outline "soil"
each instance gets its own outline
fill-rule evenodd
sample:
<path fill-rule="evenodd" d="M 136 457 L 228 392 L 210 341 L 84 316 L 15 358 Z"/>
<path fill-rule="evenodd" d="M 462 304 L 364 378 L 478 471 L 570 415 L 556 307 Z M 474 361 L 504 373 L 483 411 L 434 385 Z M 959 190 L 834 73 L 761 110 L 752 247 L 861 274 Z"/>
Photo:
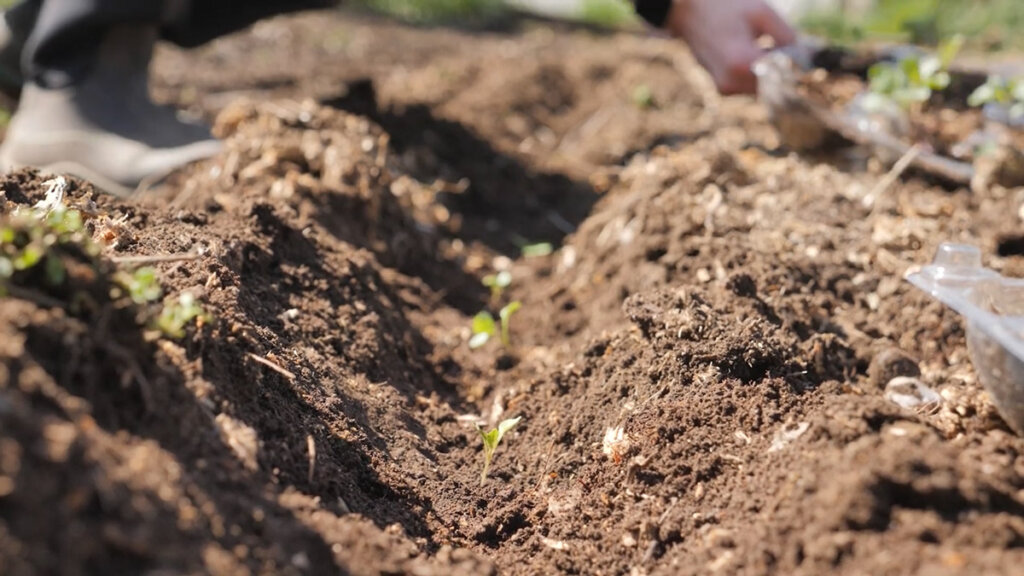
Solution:
<path fill-rule="evenodd" d="M 156 61 L 156 96 L 215 122 L 225 151 L 131 200 L 112 199 L 74 181 L 67 201 L 118 224 L 95 232 L 105 242 L 103 267 L 72 281 L 98 304 L 85 310 L 53 301 L 70 296 L 29 291 L 0 299 L 0 565 L 4 574 L 1013 574 L 1024 560 L 1024 442 L 1005 426 L 971 368 L 961 319 L 901 279 L 946 240 L 977 244 L 990 268 L 1024 277 L 1024 189 L 945 189 L 912 177 L 883 187 L 885 169 L 832 157 L 804 158 L 781 149 L 761 106 L 748 99 L 720 99 L 683 47 L 668 40 L 519 19 L 493 30 L 410 27 L 349 13 L 325 12 L 278 18 L 190 53 L 163 48 Z M 190 292 L 211 315 L 180 339 L 155 338 L 137 322 L 140 309 L 113 309 L 103 298 L 111 270 L 141 259 L 156 267 L 168 298 Z M 518 299 L 524 306 L 511 320 L 512 348 L 468 349 L 472 315 L 493 304 L 479 278 L 506 267 L 514 278 L 499 303 Z M 24 170 L 0 179 L 2 212 L 42 199 L 47 176 Z M 490 426 L 517 415 L 524 420 L 504 438 L 485 484 L 477 422 Z M 942 398 L 908 410 L 884 390 L 895 377 L 915 378 Z M 523 258 L 520 247 L 535 242 L 553 243 L 552 255 Z M 632 98 L 638 85 L 651 89 L 651 104 Z"/>

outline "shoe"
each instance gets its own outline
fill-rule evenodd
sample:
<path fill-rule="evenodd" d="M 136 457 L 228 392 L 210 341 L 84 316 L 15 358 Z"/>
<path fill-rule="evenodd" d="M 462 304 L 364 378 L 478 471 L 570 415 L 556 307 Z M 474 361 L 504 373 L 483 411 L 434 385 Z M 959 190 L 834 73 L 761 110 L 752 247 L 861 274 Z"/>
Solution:
<path fill-rule="evenodd" d="M 24 87 L 19 107 L 12 118 L 0 151 L 0 167 L 7 170 L 33 166 L 45 172 L 70 174 L 89 181 L 105 191 L 125 197 L 142 185 L 158 181 L 177 168 L 214 155 L 221 150 L 221 143 L 212 137 L 207 127 L 181 120 L 173 109 L 154 104 L 148 94 L 148 65 L 157 34 L 156 28 L 136 27 L 111 30 L 98 52 L 96 62 L 86 77 L 69 87 L 50 89 L 30 83 Z"/>

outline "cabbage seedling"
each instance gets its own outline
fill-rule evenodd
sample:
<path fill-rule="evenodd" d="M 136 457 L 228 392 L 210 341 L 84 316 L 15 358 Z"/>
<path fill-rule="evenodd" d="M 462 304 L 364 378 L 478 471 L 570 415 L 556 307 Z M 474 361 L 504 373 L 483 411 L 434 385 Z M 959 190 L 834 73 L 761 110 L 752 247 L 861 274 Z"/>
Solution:
<path fill-rule="evenodd" d="M 155 328 L 164 335 L 170 338 L 179 339 L 185 336 L 185 329 L 192 321 L 209 322 L 211 318 L 196 301 L 192 294 L 185 292 L 180 295 L 176 303 L 165 305 L 160 314 L 154 321 Z"/>
<path fill-rule="evenodd" d="M 156 301 L 162 294 L 162 289 L 157 278 L 156 269 L 147 266 L 136 269 L 133 273 L 120 272 L 115 278 L 118 283 L 126 290 L 131 300 L 137 304 L 142 305 Z"/>
<path fill-rule="evenodd" d="M 512 278 L 511 273 L 507 271 L 501 271 L 495 274 L 487 275 L 482 278 L 482 284 L 491 289 L 491 304 L 496 305 L 500 302 L 504 289 L 511 285 Z"/>
<path fill-rule="evenodd" d="M 972 92 L 968 99 L 968 104 L 973 107 L 979 107 L 989 104 L 997 104 L 1006 107 L 1009 117 L 1012 121 L 1024 120 L 1024 80 L 1016 79 L 1007 80 L 999 76 L 990 76 L 985 83 Z"/>
<path fill-rule="evenodd" d="M 894 102 L 906 110 L 920 105 L 929 100 L 934 92 L 945 90 L 951 82 L 948 67 L 964 43 L 963 36 L 957 36 L 940 47 L 938 54 L 913 55 L 902 58 L 895 62 L 880 62 L 872 66 L 868 72 L 870 93 L 865 103 L 870 108 L 884 109 L 886 102 Z"/>
<path fill-rule="evenodd" d="M 510 321 L 513 314 L 521 308 L 522 304 L 518 301 L 513 301 L 501 309 L 499 313 L 500 325 L 488 311 L 482 311 L 475 316 L 472 322 L 472 329 L 473 335 L 469 342 L 470 349 L 482 348 L 493 336 L 499 336 L 504 347 L 511 348 L 510 327 Z"/>
<path fill-rule="evenodd" d="M 496 428 L 486 432 L 477 424 L 476 428 L 483 442 L 484 459 L 484 463 L 481 475 L 481 486 L 485 484 L 492 460 L 503 436 L 521 421 L 521 417 L 501 421 Z"/>
<path fill-rule="evenodd" d="M 472 325 L 472 329 L 473 335 L 469 341 L 469 345 L 472 350 L 483 346 L 489 341 L 491 337 L 497 333 L 498 329 L 497 325 L 492 315 L 486 311 L 481 311 L 473 318 Z"/>

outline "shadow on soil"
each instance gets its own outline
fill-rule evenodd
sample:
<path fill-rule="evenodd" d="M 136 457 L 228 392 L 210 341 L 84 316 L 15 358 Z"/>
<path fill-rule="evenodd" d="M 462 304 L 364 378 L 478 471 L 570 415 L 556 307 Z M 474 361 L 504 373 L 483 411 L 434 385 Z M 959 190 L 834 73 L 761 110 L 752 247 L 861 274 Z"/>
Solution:
<path fill-rule="evenodd" d="M 591 186 L 559 174 L 534 171 L 517 159 L 501 152 L 460 123 L 436 117 L 427 105 L 416 105 L 390 109 L 379 109 L 371 80 L 364 80 L 352 83 L 344 95 L 323 100 L 322 104 L 369 117 L 391 134 L 394 147 L 399 154 L 422 151 L 437 158 L 450 173 L 438 174 L 436 170 L 412 170 L 411 175 L 428 182 L 440 176 L 450 181 L 469 180 L 470 186 L 463 194 L 445 193 L 438 199 L 454 214 L 462 216 L 463 226 L 455 236 L 465 242 L 480 242 L 507 256 L 517 257 L 524 244 L 547 242 L 558 245 L 589 215 L 598 196 Z"/>

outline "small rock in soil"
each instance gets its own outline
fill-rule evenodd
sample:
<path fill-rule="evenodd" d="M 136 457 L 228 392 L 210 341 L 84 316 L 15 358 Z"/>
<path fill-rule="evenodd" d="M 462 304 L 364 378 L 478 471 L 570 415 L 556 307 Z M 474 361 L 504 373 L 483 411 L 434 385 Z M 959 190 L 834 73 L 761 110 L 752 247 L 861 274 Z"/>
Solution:
<path fill-rule="evenodd" d="M 898 348 L 894 347 L 886 347 L 875 354 L 870 363 L 868 370 L 869 382 L 878 389 L 883 389 L 896 377 L 918 377 L 921 373 L 917 361 Z"/>
<path fill-rule="evenodd" d="M 885 398 L 906 409 L 915 409 L 922 406 L 942 403 L 942 397 L 936 392 L 915 378 L 900 376 L 892 379 L 885 387 Z"/>

